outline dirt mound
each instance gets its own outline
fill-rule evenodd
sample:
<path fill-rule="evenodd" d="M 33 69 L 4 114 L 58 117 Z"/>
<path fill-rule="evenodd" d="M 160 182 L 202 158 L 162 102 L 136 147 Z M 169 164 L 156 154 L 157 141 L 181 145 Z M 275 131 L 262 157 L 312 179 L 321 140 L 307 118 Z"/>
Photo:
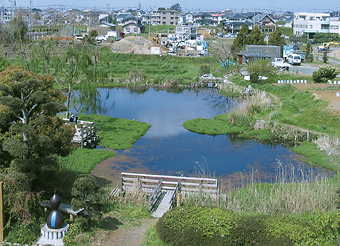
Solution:
<path fill-rule="evenodd" d="M 340 50 L 338 47 L 337 49 L 333 49 L 333 51 L 331 48 L 329 55 L 331 57 L 340 57 Z"/>
<path fill-rule="evenodd" d="M 203 35 L 203 36 L 205 40 L 210 38 L 212 37 L 211 32 L 213 30 L 207 29 L 199 29 L 198 32 L 199 34 Z"/>
<path fill-rule="evenodd" d="M 152 42 L 152 41 L 140 36 L 129 36 L 119 41 L 112 44 L 110 48 L 113 52 L 118 53 L 122 53 L 141 54 L 151 54 L 151 47 L 156 45 Z"/>

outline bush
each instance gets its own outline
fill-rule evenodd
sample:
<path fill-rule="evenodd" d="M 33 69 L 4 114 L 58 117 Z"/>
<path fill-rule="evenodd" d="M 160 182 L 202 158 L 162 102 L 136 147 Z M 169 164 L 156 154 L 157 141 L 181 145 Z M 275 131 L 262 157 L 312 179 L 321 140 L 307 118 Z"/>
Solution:
<path fill-rule="evenodd" d="M 94 176 L 87 174 L 81 174 L 75 181 L 72 190 L 72 194 L 73 198 L 71 202 L 73 210 L 76 210 L 84 208 L 84 209 L 80 216 L 77 217 L 76 221 L 84 225 L 89 226 L 89 219 L 98 219 L 102 216 L 100 212 L 102 207 L 103 201 L 103 190 L 99 186 Z"/>
<path fill-rule="evenodd" d="M 240 238 L 235 237 L 237 231 L 242 234 L 242 231 L 238 227 L 243 224 L 241 217 L 234 213 L 234 212 L 217 208 L 193 207 L 184 207 L 180 208 L 175 208 L 166 213 L 159 221 L 156 225 L 156 228 L 160 238 L 164 241 L 172 243 L 174 245 L 240 245 L 244 245 L 244 242 L 241 242 Z"/>
<path fill-rule="evenodd" d="M 41 201 L 41 193 L 33 192 L 29 192 L 23 191 L 23 182 L 20 182 L 15 174 L 10 171 L 5 173 L 1 173 L 0 177 L 0 181 L 4 183 L 3 193 L 4 213 L 4 219 L 5 229 L 13 228 L 15 224 L 28 226 L 33 223 L 36 223 L 37 219 L 42 216 L 43 210 L 40 205 Z"/>
<path fill-rule="evenodd" d="M 205 207 L 184 207 L 173 209 L 165 214 L 156 225 L 156 229 L 160 239 L 173 245 L 272 245 L 332 245 L 339 236 L 339 220 L 337 214 L 316 213 L 311 215 L 312 218 L 295 218 L 294 216 L 286 215 L 271 216 L 269 215 L 259 215 L 243 216 L 234 212 L 217 208 Z"/>
<path fill-rule="evenodd" d="M 202 65 L 200 69 L 201 71 L 201 75 L 206 74 L 210 74 L 210 66 L 208 65 Z"/>
<path fill-rule="evenodd" d="M 315 83 L 324 83 L 335 78 L 338 74 L 339 72 L 338 68 L 327 65 L 319 68 L 317 71 L 313 72 L 312 78 Z"/>
<path fill-rule="evenodd" d="M 273 74 L 275 70 L 276 69 L 272 67 L 271 63 L 267 60 L 256 60 L 258 61 L 250 62 L 248 65 L 247 70 L 250 76 L 250 79 L 251 83 L 265 83 L 269 81 L 259 79 L 259 76 L 267 76 L 267 77 Z"/>
<path fill-rule="evenodd" d="M 318 43 L 330 42 L 331 41 L 340 41 L 340 35 L 336 33 L 316 33 L 313 38 L 314 41 Z"/>

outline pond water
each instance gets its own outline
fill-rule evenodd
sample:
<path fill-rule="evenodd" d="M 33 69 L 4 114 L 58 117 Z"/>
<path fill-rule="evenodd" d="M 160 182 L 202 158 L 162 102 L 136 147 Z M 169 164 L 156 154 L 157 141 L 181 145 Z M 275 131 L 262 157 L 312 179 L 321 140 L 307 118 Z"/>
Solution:
<path fill-rule="evenodd" d="M 96 105 L 86 113 L 95 113 L 114 117 L 132 119 L 149 123 L 153 126 L 141 139 L 137 141 L 131 149 L 117 151 L 118 155 L 106 164 L 106 169 L 100 172 L 119 172 L 123 171 L 146 172 L 158 174 L 181 175 L 192 175 L 198 172 L 209 172 L 221 177 L 226 177 L 239 172 L 248 172 L 253 169 L 264 177 L 269 177 L 276 172 L 277 166 L 281 163 L 292 165 L 303 165 L 295 153 L 280 144 L 273 144 L 233 137 L 226 135 L 211 136 L 194 133 L 187 130 L 182 125 L 187 120 L 197 118 L 212 118 L 216 115 L 225 113 L 234 109 L 238 105 L 237 101 L 221 95 L 212 89 L 204 89 L 194 90 L 186 89 L 182 90 L 174 89 L 158 89 L 151 88 L 124 88 L 98 89 L 99 94 Z"/>

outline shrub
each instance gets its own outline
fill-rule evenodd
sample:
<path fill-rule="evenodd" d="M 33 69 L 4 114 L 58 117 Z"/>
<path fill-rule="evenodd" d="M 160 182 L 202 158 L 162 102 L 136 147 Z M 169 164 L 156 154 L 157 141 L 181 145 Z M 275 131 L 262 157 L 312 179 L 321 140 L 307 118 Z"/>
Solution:
<path fill-rule="evenodd" d="M 102 207 L 103 201 L 103 190 L 99 186 L 96 181 L 95 177 L 89 174 L 81 174 L 75 181 L 72 190 L 72 194 L 73 198 L 71 202 L 73 210 L 77 210 L 83 208 L 84 210 L 81 215 L 77 217 L 77 221 L 84 225 L 89 226 L 89 219 L 97 219 L 101 217 L 100 211 Z"/>
<path fill-rule="evenodd" d="M 313 72 L 312 78 L 314 82 L 319 83 L 324 83 L 335 78 L 338 74 L 339 72 L 338 68 L 327 65 L 321 67 L 316 71 Z"/>
<path fill-rule="evenodd" d="M 259 76 L 267 76 L 267 77 L 274 73 L 275 70 L 274 69 L 271 64 L 268 60 L 258 60 L 254 62 L 250 62 L 248 65 L 247 70 L 250 76 L 250 81 L 253 83 L 265 83 L 269 81 L 259 79 Z"/>
<path fill-rule="evenodd" d="M 210 66 L 208 65 L 202 65 L 200 69 L 201 71 L 201 75 L 204 74 L 210 74 Z"/>
<path fill-rule="evenodd" d="M 174 245 L 244 245 L 244 242 L 240 242 L 240 238 L 234 237 L 235 233 L 233 231 L 243 232 L 238 228 L 242 223 L 243 225 L 241 217 L 231 211 L 219 209 L 220 208 L 196 207 L 184 207 L 180 208 L 175 208 L 165 214 L 156 225 L 157 232 L 162 240 L 166 242 L 170 242 Z"/>
<path fill-rule="evenodd" d="M 29 225 L 36 222 L 39 217 L 43 215 L 43 210 L 40 205 L 41 201 L 41 193 L 33 192 L 29 192 L 23 191 L 23 183 L 18 180 L 14 173 L 10 172 L 1 173 L 0 177 L 0 181 L 4 183 L 3 201 L 4 205 L 4 218 L 5 228 L 8 229 L 16 225 L 16 224 L 28 226 Z"/>
<path fill-rule="evenodd" d="M 173 209 L 165 214 L 156 225 L 156 229 L 160 239 L 173 245 L 278 245 L 332 245 L 339 236 L 339 220 L 337 214 L 316 213 L 311 215 L 311 218 L 297 217 L 286 215 L 279 215 L 275 216 L 267 215 L 241 215 L 232 211 L 208 207 L 184 207 Z"/>

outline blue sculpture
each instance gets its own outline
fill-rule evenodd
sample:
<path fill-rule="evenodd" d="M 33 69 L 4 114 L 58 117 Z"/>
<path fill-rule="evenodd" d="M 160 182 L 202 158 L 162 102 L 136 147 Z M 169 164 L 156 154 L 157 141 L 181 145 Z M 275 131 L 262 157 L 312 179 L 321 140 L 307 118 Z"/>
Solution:
<path fill-rule="evenodd" d="M 48 217 L 47 218 L 47 226 L 51 229 L 59 229 L 63 227 L 64 223 L 64 219 L 61 213 L 58 209 L 61 203 L 60 198 L 57 194 L 55 194 L 51 197 L 50 202 L 50 203 L 52 210 Z"/>

